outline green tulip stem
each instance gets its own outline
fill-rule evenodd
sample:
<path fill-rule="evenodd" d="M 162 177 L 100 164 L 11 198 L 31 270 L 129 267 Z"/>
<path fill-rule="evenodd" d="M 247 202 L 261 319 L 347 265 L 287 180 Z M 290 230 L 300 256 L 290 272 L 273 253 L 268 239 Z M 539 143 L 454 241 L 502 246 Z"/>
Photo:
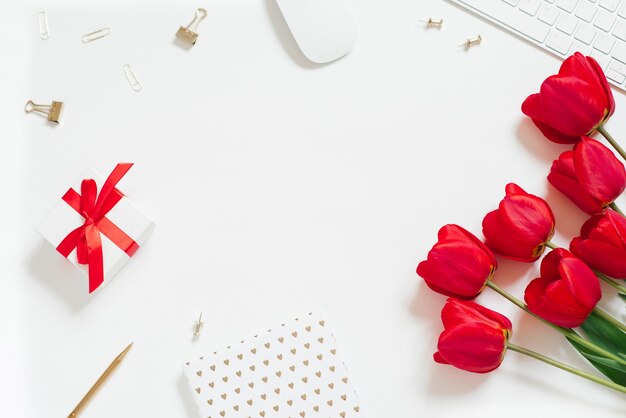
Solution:
<path fill-rule="evenodd" d="M 609 358 L 623 365 L 626 365 L 626 360 L 598 346 L 579 336 L 574 330 L 556 325 L 546 320 L 530 311 L 526 304 L 495 284 L 491 281 L 487 281 L 487 286 L 508 300 L 515 305 L 543 323 L 564 335 L 568 339 L 581 345 L 606 358 Z"/>
<path fill-rule="evenodd" d="M 623 216 L 624 216 L 624 212 L 619 208 L 615 202 L 611 202 L 613 203 L 609 204 L 609 208 L 610 208 L 614 211 Z"/>
<path fill-rule="evenodd" d="M 559 247 L 554 244 L 550 241 L 547 241 L 544 245 L 552 250 L 559 248 Z"/>
<path fill-rule="evenodd" d="M 625 332 L 626 332 L 626 325 L 604 311 L 597 307 L 594 310 L 595 313 L 600 316 L 604 319 L 611 323 L 611 324 Z"/>
<path fill-rule="evenodd" d="M 626 152 L 615 140 L 606 130 L 603 124 L 601 124 L 597 127 L 597 131 L 600 132 L 611 145 L 621 156 L 625 161 L 626 159 Z"/>
<path fill-rule="evenodd" d="M 511 350 L 543 362 L 596 383 L 617 391 L 624 393 L 626 393 L 626 387 L 598 377 L 586 372 L 575 368 L 550 358 L 538 353 L 516 345 L 508 343 L 507 348 Z"/>
<path fill-rule="evenodd" d="M 626 287 L 623 286 L 608 276 L 600 272 L 596 271 L 594 271 L 594 272 L 598 278 L 616 289 L 620 292 L 626 294 Z"/>

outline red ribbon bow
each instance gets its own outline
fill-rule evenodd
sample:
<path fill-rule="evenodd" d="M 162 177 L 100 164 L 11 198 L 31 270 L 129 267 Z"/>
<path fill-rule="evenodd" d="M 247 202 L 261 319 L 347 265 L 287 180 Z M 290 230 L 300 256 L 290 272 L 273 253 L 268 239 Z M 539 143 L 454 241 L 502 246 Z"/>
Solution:
<path fill-rule="evenodd" d="M 104 183 L 98 196 L 96 182 L 92 179 L 84 179 L 81 184 L 81 194 L 70 188 L 62 198 L 66 203 L 83 216 L 85 220 L 83 225 L 70 232 L 57 247 L 57 251 L 67 258 L 76 247 L 78 264 L 89 264 L 89 294 L 97 289 L 104 281 L 104 275 L 102 245 L 100 233 L 106 236 L 130 257 L 136 252 L 139 245 L 105 216 L 121 199 L 124 195 L 115 187 L 133 165 L 132 163 L 120 163 L 114 169 Z"/>

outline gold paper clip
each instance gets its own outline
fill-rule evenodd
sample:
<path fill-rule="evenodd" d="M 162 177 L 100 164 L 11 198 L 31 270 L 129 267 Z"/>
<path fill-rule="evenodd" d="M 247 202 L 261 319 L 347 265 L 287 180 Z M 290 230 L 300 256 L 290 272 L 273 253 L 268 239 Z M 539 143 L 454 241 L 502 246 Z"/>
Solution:
<path fill-rule="evenodd" d="M 195 325 L 194 330 L 194 336 L 199 337 L 201 329 L 204 324 L 202 320 L 202 313 L 201 313 L 199 318 Z"/>
<path fill-rule="evenodd" d="M 38 13 L 38 24 L 40 39 L 45 40 L 49 39 L 49 31 L 47 17 L 45 12 L 43 11 L 42 11 Z"/>
<path fill-rule="evenodd" d="M 201 20 L 207 16 L 207 11 L 202 8 L 198 8 L 195 13 L 193 20 L 185 27 L 180 26 L 176 34 L 177 37 L 193 45 L 197 42 L 198 34 L 195 32 Z"/>
<path fill-rule="evenodd" d="M 84 43 L 88 43 L 104 37 L 110 34 L 110 29 L 108 28 L 103 28 L 96 31 L 87 34 L 82 37 L 81 40 Z"/>
<path fill-rule="evenodd" d="M 46 115 L 49 122 L 59 123 L 63 107 L 63 102 L 52 101 L 51 105 L 44 105 L 36 104 L 30 99 L 25 106 L 25 111 L 28 113 L 35 112 Z"/>
<path fill-rule="evenodd" d="M 479 45 L 482 41 L 482 39 L 481 35 L 476 36 L 478 37 L 468 39 L 462 44 L 458 46 L 460 47 L 464 47 L 466 50 L 475 45 Z"/>
<path fill-rule="evenodd" d="M 430 18 L 427 20 L 419 20 L 419 22 L 426 23 L 426 26 L 429 28 L 433 28 L 433 27 L 441 29 L 440 28 L 442 27 L 443 23 L 443 19 L 436 19 Z"/>
<path fill-rule="evenodd" d="M 130 65 L 126 64 L 123 66 L 123 70 L 126 77 L 133 90 L 137 92 L 142 90 L 142 86 L 140 82 L 138 81 L 131 68 Z"/>

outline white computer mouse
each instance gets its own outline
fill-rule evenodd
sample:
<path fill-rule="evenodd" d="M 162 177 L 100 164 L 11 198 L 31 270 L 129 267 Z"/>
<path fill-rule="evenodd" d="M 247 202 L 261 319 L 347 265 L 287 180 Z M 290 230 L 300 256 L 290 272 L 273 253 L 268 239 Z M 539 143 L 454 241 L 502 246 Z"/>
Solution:
<path fill-rule="evenodd" d="M 343 0 L 276 0 L 279 7 L 300 49 L 309 60 L 315 63 L 327 63 L 335 60 L 349 53 L 356 42 L 357 30 L 355 21 L 349 12 Z"/>

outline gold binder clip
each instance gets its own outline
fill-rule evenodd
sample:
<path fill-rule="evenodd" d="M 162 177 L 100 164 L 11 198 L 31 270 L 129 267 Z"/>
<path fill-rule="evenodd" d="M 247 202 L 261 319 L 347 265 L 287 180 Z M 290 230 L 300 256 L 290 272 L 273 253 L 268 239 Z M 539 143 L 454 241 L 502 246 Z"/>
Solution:
<path fill-rule="evenodd" d="M 204 324 L 202 320 L 202 313 L 201 313 L 199 318 L 195 325 L 194 330 L 194 336 L 199 337 L 201 329 Z"/>
<path fill-rule="evenodd" d="M 201 20 L 207 16 L 207 11 L 202 8 L 198 8 L 195 13 L 193 20 L 185 27 L 180 26 L 180 27 L 176 34 L 177 37 L 193 45 L 197 42 L 198 34 L 195 32 Z"/>
<path fill-rule="evenodd" d="M 473 46 L 478 45 L 482 42 L 482 38 L 481 35 L 478 35 L 478 36 L 474 38 L 470 38 L 466 40 L 463 44 L 459 45 L 459 47 L 464 47 L 466 50 Z"/>
<path fill-rule="evenodd" d="M 443 25 L 443 19 L 436 19 L 430 18 L 427 20 L 419 20 L 419 22 L 426 23 L 427 28 L 436 28 L 440 29 Z"/>
<path fill-rule="evenodd" d="M 46 115 L 49 122 L 59 123 L 63 107 L 63 102 L 52 101 L 51 105 L 44 105 L 36 104 L 30 99 L 25 106 L 25 111 L 28 113 L 35 112 Z"/>

